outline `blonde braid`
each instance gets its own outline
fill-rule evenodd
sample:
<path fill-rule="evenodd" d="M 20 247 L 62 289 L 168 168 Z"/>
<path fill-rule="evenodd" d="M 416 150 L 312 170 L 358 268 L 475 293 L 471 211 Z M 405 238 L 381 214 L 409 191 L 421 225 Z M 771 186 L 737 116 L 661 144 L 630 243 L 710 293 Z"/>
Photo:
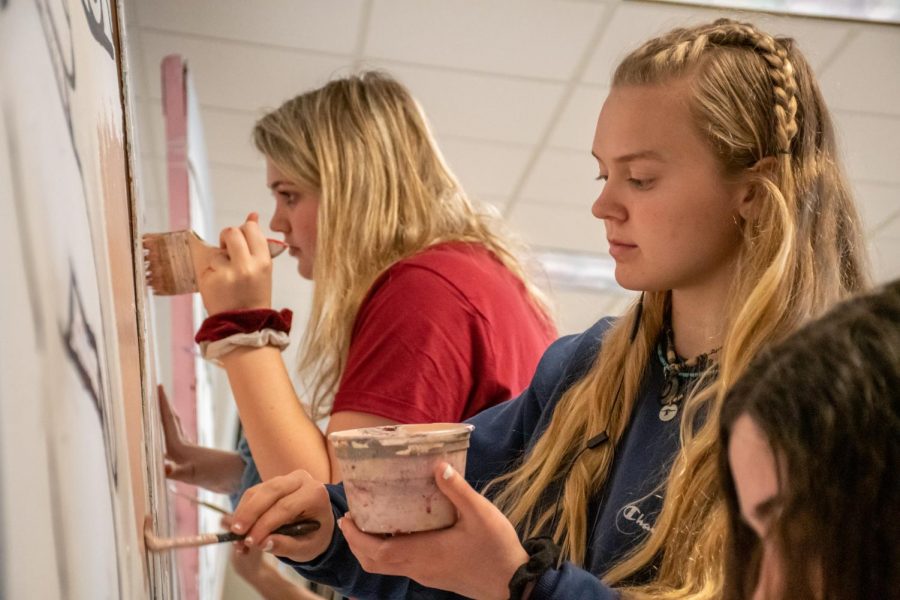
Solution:
<path fill-rule="evenodd" d="M 796 118 L 798 105 L 796 99 L 797 85 L 793 66 L 788 56 L 788 48 L 772 36 L 748 24 L 721 18 L 705 28 L 690 30 L 682 28 L 671 33 L 672 37 L 685 37 L 682 41 L 670 45 L 661 43 L 660 38 L 647 43 L 636 53 L 641 56 L 653 55 L 651 60 L 661 69 L 683 69 L 696 64 L 700 61 L 708 47 L 746 47 L 755 50 L 768 64 L 767 70 L 772 82 L 776 118 L 775 131 L 779 153 L 790 153 L 791 143 L 798 130 Z"/>

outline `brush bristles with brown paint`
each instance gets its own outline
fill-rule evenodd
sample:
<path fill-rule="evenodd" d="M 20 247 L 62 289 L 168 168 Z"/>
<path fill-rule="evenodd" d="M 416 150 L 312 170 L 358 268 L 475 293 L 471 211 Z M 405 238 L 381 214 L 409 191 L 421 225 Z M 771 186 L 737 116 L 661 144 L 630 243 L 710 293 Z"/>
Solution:
<path fill-rule="evenodd" d="M 176 548 L 193 547 L 228 542 L 243 540 L 246 534 L 236 534 L 231 532 L 215 533 L 210 533 L 170 538 L 158 537 L 152 531 L 149 517 L 145 522 L 144 536 L 147 549 L 154 552 L 158 552 Z M 315 520 L 303 520 L 277 528 L 272 533 L 294 537 L 301 536 L 315 531 L 320 528 L 320 523 Z"/>
<path fill-rule="evenodd" d="M 207 244 L 192 230 L 183 230 L 174 232 L 145 234 L 142 239 L 145 255 L 145 274 L 147 282 L 157 295 L 177 295 L 197 292 L 197 274 L 204 271 L 214 256 L 224 253 L 223 249 Z M 285 243 L 277 240 L 267 239 L 271 257 L 279 256 L 287 247 Z"/>

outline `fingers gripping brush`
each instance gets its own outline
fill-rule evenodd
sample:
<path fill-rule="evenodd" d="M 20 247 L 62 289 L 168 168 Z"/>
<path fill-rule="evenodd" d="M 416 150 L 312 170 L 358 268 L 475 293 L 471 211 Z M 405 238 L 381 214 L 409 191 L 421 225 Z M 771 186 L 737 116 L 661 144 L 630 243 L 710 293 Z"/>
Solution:
<path fill-rule="evenodd" d="M 243 540 L 247 535 L 229 532 L 219 533 L 210 533 L 170 538 L 157 536 L 153 533 L 149 516 L 145 521 L 144 534 L 145 544 L 147 549 L 154 552 L 159 552 L 176 548 L 191 547 Z M 294 537 L 302 536 L 314 532 L 320 528 L 320 523 L 316 520 L 303 520 L 282 526 L 272 531 L 272 533 Z"/>
<path fill-rule="evenodd" d="M 214 256 L 224 253 L 223 249 L 207 244 L 192 230 L 183 230 L 174 232 L 145 234 L 142 240 L 145 251 L 145 274 L 147 282 L 157 295 L 177 295 L 198 292 L 197 275 L 205 270 Z M 270 256 L 276 257 L 287 249 L 287 244 L 278 240 L 267 239 Z"/>

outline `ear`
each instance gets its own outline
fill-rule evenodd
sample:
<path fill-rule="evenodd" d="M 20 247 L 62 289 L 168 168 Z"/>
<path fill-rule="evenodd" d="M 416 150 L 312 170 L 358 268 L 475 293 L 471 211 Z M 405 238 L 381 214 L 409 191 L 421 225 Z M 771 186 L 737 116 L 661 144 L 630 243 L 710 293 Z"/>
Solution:
<path fill-rule="evenodd" d="M 773 177 L 777 168 L 777 162 L 775 157 L 768 156 L 761 159 L 745 171 L 744 183 L 741 187 L 740 196 L 737 208 L 741 218 L 746 221 L 753 220 L 759 209 L 758 196 L 759 186 L 755 183 L 760 176 L 768 178 Z"/>

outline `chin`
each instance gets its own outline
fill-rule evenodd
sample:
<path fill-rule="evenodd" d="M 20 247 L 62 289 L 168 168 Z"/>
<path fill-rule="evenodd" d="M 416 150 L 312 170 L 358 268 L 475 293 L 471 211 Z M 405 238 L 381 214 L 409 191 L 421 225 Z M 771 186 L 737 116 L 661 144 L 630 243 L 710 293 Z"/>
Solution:
<path fill-rule="evenodd" d="M 619 286 L 626 290 L 639 292 L 648 290 L 646 278 L 637 276 L 632 273 L 628 273 L 626 269 L 623 269 L 617 266 L 615 273 L 615 279 Z"/>
<path fill-rule="evenodd" d="M 306 265 L 299 261 L 298 266 L 298 274 L 304 279 L 309 280 L 313 280 L 313 270 L 312 266 Z"/>
<path fill-rule="evenodd" d="M 615 272 L 615 279 L 619 286 L 627 290 L 635 292 L 656 292 L 667 291 L 673 288 L 671 278 L 652 273 L 640 272 L 617 265 Z"/>

